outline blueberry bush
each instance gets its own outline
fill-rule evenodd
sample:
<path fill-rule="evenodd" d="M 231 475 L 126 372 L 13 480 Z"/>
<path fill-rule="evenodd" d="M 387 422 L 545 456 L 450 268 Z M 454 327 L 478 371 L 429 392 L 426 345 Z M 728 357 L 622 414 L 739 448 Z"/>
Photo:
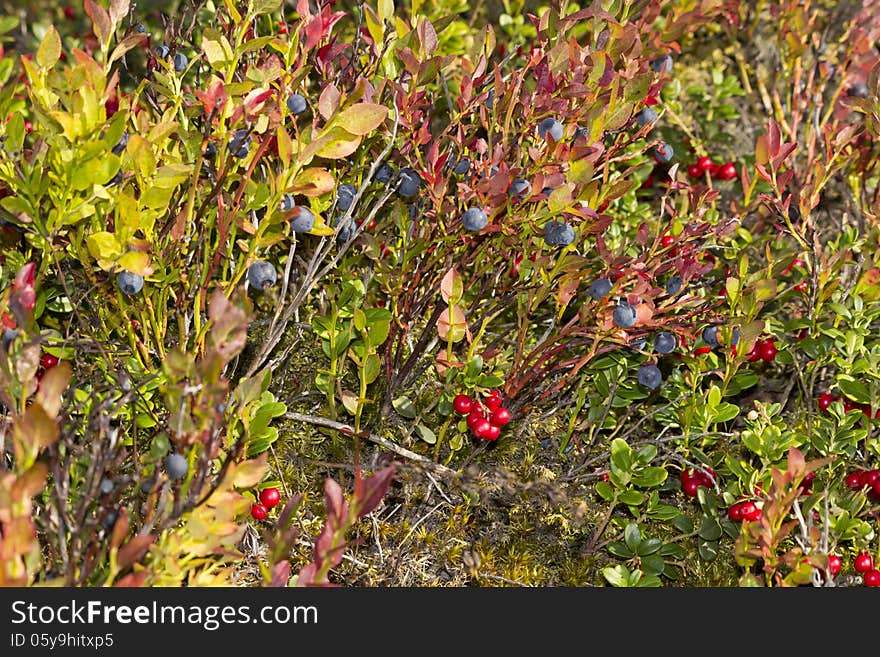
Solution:
<path fill-rule="evenodd" d="M 880 586 L 880 45 L 879 1 L 618 0 L 476 3 L 453 0 L 112 0 L 0 2 L 0 411 L 0 584 L 84 586 Z"/>

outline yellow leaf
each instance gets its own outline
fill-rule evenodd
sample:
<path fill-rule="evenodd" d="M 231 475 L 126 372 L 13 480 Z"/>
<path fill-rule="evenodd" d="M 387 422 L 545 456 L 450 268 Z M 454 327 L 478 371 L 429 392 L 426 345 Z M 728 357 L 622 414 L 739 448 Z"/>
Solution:
<path fill-rule="evenodd" d="M 267 459 L 268 453 L 266 451 L 256 458 L 244 462 L 234 467 L 233 478 L 233 485 L 237 488 L 246 489 L 250 489 L 261 481 L 267 469 Z"/>
<path fill-rule="evenodd" d="M 304 170 L 297 176 L 292 186 L 288 191 L 293 194 L 300 194 L 310 197 L 319 196 L 332 191 L 335 186 L 335 179 L 325 168 L 313 167 Z"/>
<path fill-rule="evenodd" d="M 50 25 L 36 53 L 36 61 L 41 68 L 48 69 L 53 67 L 57 62 L 60 57 L 61 51 L 61 42 L 58 33 L 54 27 Z"/>
<path fill-rule="evenodd" d="M 137 274 L 143 277 L 151 275 L 153 271 L 149 254 L 143 252 L 133 251 L 129 251 L 120 257 L 117 263 L 121 269 Z"/>
<path fill-rule="evenodd" d="M 356 104 L 342 111 L 335 119 L 335 123 L 346 131 L 355 135 L 362 136 L 370 133 L 382 124 L 388 116 L 388 108 L 383 105 L 365 102 Z"/>

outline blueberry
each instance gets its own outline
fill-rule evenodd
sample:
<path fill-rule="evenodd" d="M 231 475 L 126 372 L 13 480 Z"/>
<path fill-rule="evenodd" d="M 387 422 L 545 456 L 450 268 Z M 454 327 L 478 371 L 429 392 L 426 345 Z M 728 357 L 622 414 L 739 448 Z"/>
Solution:
<path fill-rule="evenodd" d="M 144 283 L 143 277 L 135 273 L 127 271 L 121 271 L 117 276 L 117 284 L 121 292 L 128 296 L 132 296 L 138 293 L 142 290 Z"/>
<path fill-rule="evenodd" d="M 107 186 L 116 186 L 122 183 L 123 179 L 123 174 L 120 169 L 109 182 L 108 180 Z"/>
<path fill-rule="evenodd" d="M 480 208 L 469 208 L 463 213 L 461 218 L 463 227 L 469 231 L 476 232 L 481 230 L 486 227 L 488 220 L 487 216 L 484 210 Z"/>
<path fill-rule="evenodd" d="M 572 226 L 564 222 L 550 221 L 545 225 L 544 232 L 544 239 L 545 243 L 551 246 L 567 246 L 574 242 L 575 238 L 575 231 Z"/>
<path fill-rule="evenodd" d="M 275 267 L 267 261 L 257 261 L 250 265 L 247 271 L 247 279 L 251 287 L 261 291 L 270 286 L 274 285 L 277 279 L 277 273 Z"/>
<path fill-rule="evenodd" d="M 156 57 L 160 59 L 165 59 L 170 55 L 170 50 L 168 46 L 164 44 L 158 46 L 155 50 Z"/>
<path fill-rule="evenodd" d="M 407 167 L 400 170 L 397 179 L 397 191 L 399 195 L 405 198 L 411 198 L 417 195 L 421 184 L 421 177 L 414 169 Z"/>
<path fill-rule="evenodd" d="M 717 332 L 717 326 L 709 326 L 704 329 L 702 333 L 702 338 L 705 344 L 711 347 L 718 347 Z"/>
<path fill-rule="evenodd" d="M 183 72 L 186 68 L 188 63 L 188 57 L 182 53 L 176 53 L 173 59 L 173 63 L 175 71 L 179 73 Z"/>
<path fill-rule="evenodd" d="M 662 142 L 654 148 L 654 155 L 658 162 L 667 163 L 674 157 L 674 149 L 669 143 Z"/>
<path fill-rule="evenodd" d="M 651 107 L 647 107 L 638 112 L 635 116 L 635 121 L 639 126 L 643 126 L 656 120 L 658 116 L 656 112 Z"/>
<path fill-rule="evenodd" d="M 626 301 L 621 301 L 615 308 L 613 315 L 613 322 L 622 328 L 629 328 L 635 325 L 637 317 L 636 309 Z"/>
<path fill-rule="evenodd" d="M 142 23 L 138 23 L 135 28 L 135 32 L 139 34 L 143 34 L 146 33 L 146 26 Z"/>
<path fill-rule="evenodd" d="M 289 111 L 296 115 L 300 114 L 306 111 L 307 105 L 305 98 L 300 94 L 294 92 L 287 100 L 286 104 Z"/>
<path fill-rule="evenodd" d="M 598 301 L 607 295 L 612 288 L 612 282 L 607 278 L 600 278 L 593 282 L 590 286 L 588 293 L 592 299 Z"/>
<path fill-rule="evenodd" d="M 673 296 L 679 293 L 681 289 L 683 282 L 681 276 L 675 275 L 667 279 L 666 286 L 666 291 L 668 295 Z"/>
<path fill-rule="evenodd" d="M 110 531 L 114 526 L 118 518 L 119 514 L 119 510 L 114 508 L 109 511 L 107 515 L 102 522 L 102 526 L 103 526 L 105 530 Z"/>
<path fill-rule="evenodd" d="M 494 98 L 495 94 L 494 92 L 494 88 L 491 88 L 487 96 L 486 104 L 487 108 L 491 110 L 493 108 L 494 102 Z"/>
<path fill-rule="evenodd" d="M 304 233 L 308 232 L 314 227 L 315 217 L 310 209 L 302 206 L 298 206 L 298 212 L 295 217 L 291 220 L 291 229 L 297 233 Z"/>
<path fill-rule="evenodd" d="M 793 203 L 789 206 L 788 215 L 789 218 L 792 223 L 796 223 L 800 221 L 802 216 L 797 206 Z"/>
<path fill-rule="evenodd" d="M 204 157 L 210 160 L 216 157 L 216 146 L 213 142 L 209 142 L 206 147 L 204 153 Z"/>
<path fill-rule="evenodd" d="M 2 336 L 2 347 L 4 352 L 8 351 L 12 343 L 19 333 L 17 329 L 4 328 Z"/>
<path fill-rule="evenodd" d="M 653 342 L 654 350 L 661 354 L 668 354 L 674 351 L 677 345 L 677 340 L 675 335 L 666 331 L 662 331 L 654 334 Z"/>
<path fill-rule="evenodd" d="M 347 218 L 341 228 L 340 227 L 336 239 L 340 242 L 346 242 L 352 239 L 357 228 L 356 224 L 351 218 Z M 334 227 L 339 227 L 340 222 L 344 217 L 340 215 L 335 218 Z"/>
<path fill-rule="evenodd" d="M 252 138 L 247 129 L 240 129 L 235 131 L 234 135 L 230 142 L 230 150 L 234 153 L 237 158 L 242 159 L 247 155 Z"/>
<path fill-rule="evenodd" d="M 847 91 L 847 95 L 851 97 L 863 98 L 867 98 L 869 91 L 865 83 L 855 83 L 849 87 Z"/>
<path fill-rule="evenodd" d="M 647 338 L 643 336 L 629 341 L 629 349 L 630 353 L 637 353 L 640 351 L 644 351 L 647 343 Z"/>
<path fill-rule="evenodd" d="M 395 169 L 390 165 L 383 162 L 376 171 L 375 176 L 375 180 L 380 183 L 385 184 L 391 181 L 395 175 Z"/>
<path fill-rule="evenodd" d="M 540 137 L 546 139 L 548 134 L 555 141 L 559 141 L 563 135 L 563 126 L 559 121 L 551 117 L 547 117 L 540 122 L 537 129 Z"/>
<path fill-rule="evenodd" d="M 351 206 L 354 199 L 357 193 L 357 189 L 353 186 L 349 184 L 341 184 L 337 189 L 336 195 L 337 201 L 337 208 L 343 212 L 347 212 Z"/>
<path fill-rule="evenodd" d="M 740 339 L 740 335 L 739 330 L 738 328 L 734 327 L 731 338 L 731 345 L 737 345 Z"/>
<path fill-rule="evenodd" d="M 153 487 L 153 482 L 148 480 L 142 483 L 140 488 L 142 492 L 146 494 L 150 493 Z"/>
<path fill-rule="evenodd" d="M 468 173 L 471 164 L 469 158 L 465 157 L 459 160 L 455 165 L 453 169 L 453 173 L 460 175 L 465 175 Z"/>
<path fill-rule="evenodd" d="M 582 137 L 588 136 L 590 132 L 590 128 L 586 127 L 577 127 L 574 133 L 574 139 Z"/>
<path fill-rule="evenodd" d="M 119 140 L 115 146 L 111 150 L 111 152 L 116 155 L 120 155 L 125 149 L 129 140 L 129 135 L 127 131 L 123 132 Z"/>
<path fill-rule="evenodd" d="M 185 457 L 177 453 L 173 453 L 166 457 L 164 463 L 165 469 L 169 477 L 173 480 L 179 480 L 185 478 L 188 472 L 188 464 Z"/>
<path fill-rule="evenodd" d="M 653 60 L 650 63 L 651 70 L 662 74 L 671 72 L 673 65 L 672 57 L 668 54 L 664 56 Z"/>
<path fill-rule="evenodd" d="M 518 178 L 513 180 L 508 190 L 508 195 L 519 201 L 521 201 L 531 193 L 531 183 L 524 179 Z"/>
<path fill-rule="evenodd" d="M 285 193 L 285 195 L 283 196 L 279 206 L 282 212 L 288 212 L 292 210 L 295 206 L 295 200 L 293 195 L 289 193 Z"/>
<path fill-rule="evenodd" d="M 548 196 L 551 194 L 554 188 L 549 186 L 545 186 L 541 191 L 541 194 Z"/>
<path fill-rule="evenodd" d="M 637 376 L 638 383 L 645 387 L 653 390 L 659 387 L 662 381 L 662 375 L 660 369 L 655 365 L 651 364 L 641 365 L 638 371 Z"/>
<path fill-rule="evenodd" d="M 101 480 L 99 487 L 100 492 L 104 495 L 108 495 L 112 492 L 114 488 L 114 484 L 112 480 L 105 478 Z"/>

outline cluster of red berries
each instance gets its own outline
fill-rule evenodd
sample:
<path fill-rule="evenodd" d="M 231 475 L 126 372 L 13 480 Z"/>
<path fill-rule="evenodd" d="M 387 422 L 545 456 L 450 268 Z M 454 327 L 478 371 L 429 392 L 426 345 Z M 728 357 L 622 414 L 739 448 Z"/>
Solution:
<path fill-rule="evenodd" d="M 746 521 L 751 522 L 761 520 L 762 516 L 762 509 L 756 505 L 753 501 L 747 500 L 741 500 L 728 507 L 728 516 L 731 521 L 737 522 Z"/>
<path fill-rule="evenodd" d="M 253 504 L 250 512 L 252 517 L 256 520 L 265 520 L 268 516 L 269 510 L 277 506 L 280 501 L 280 493 L 278 489 L 274 487 L 269 487 L 262 490 L 259 497 L 260 502 Z"/>
<path fill-rule="evenodd" d="M 854 561 L 854 569 L 863 575 L 863 582 L 866 587 L 880 587 L 880 569 L 875 568 L 874 560 L 871 554 L 866 551 L 862 551 L 856 557 Z"/>
<path fill-rule="evenodd" d="M 845 480 L 845 484 L 847 488 L 853 491 L 859 491 L 866 487 L 868 488 L 868 496 L 874 500 L 880 500 L 880 469 L 875 468 L 870 470 L 857 470 L 848 474 Z"/>
<path fill-rule="evenodd" d="M 453 408 L 456 413 L 467 417 L 467 426 L 475 437 L 490 441 L 496 441 L 500 435 L 501 428 L 508 424 L 511 419 L 511 412 L 502 405 L 502 400 L 499 392 L 494 390 L 483 397 L 482 402 L 464 394 L 458 394 L 453 400 Z"/>
<path fill-rule="evenodd" d="M 775 342 L 775 338 L 772 337 L 764 339 L 758 339 L 751 350 L 748 354 L 747 358 L 749 362 L 754 362 L 761 360 L 768 362 L 772 362 L 775 358 L 778 352 Z"/>
<path fill-rule="evenodd" d="M 870 404 L 863 404 L 857 403 L 843 397 L 843 404 L 844 412 L 847 413 L 852 410 L 860 410 L 864 415 L 870 419 L 872 415 Z M 821 411 L 827 411 L 831 404 L 839 398 L 827 392 L 820 394 L 817 399 L 817 403 Z M 880 408 L 873 414 L 873 418 L 880 418 Z"/>
<path fill-rule="evenodd" d="M 681 471 L 680 478 L 682 488 L 685 494 L 690 497 L 695 497 L 700 486 L 707 488 L 712 488 L 716 480 L 714 469 L 708 468 L 702 469 L 685 469 Z"/>
<path fill-rule="evenodd" d="M 707 156 L 702 156 L 694 163 L 690 164 L 687 168 L 687 172 L 690 177 L 694 179 L 698 179 L 703 178 L 707 172 L 711 178 L 715 178 L 726 181 L 735 179 L 738 176 L 734 162 L 728 162 L 719 165 L 713 162 L 711 158 Z"/>

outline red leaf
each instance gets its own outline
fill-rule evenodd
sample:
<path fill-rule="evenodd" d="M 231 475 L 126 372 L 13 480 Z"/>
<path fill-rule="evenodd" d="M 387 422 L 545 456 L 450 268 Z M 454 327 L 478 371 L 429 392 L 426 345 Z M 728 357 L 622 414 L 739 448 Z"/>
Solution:
<path fill-rule="evenodd" d="M 328 515 L 328 521 L 332 518 L 337 519 L 341 522 L 345 520 L 348 512 L 347 504 L 345 501 L 342 489 L 338 483 L 332 478 L 325 479 L 325 505 Z"/>
<path fill-rule="evenodd" d="M 285 560 L 275 564 L 272 570 L 272 575 L 270 585 L 272 587 L 285 587 L 290 579 L 291 569 L 290 561 Z"/>
<path fill-rule="evenodd" d="M 771 118 L 768 122 L 768 144 L 769 154 L 771 158 L 776 156 L 779 152 L 781 139 L 780 130 L 778 124 Z"/>
<path fill-rule="evenodd" d="M 363 480 L 363 494 L 358 496 L 356 502 L 358 510 L 358 516 L 362 517 L 373 511 L 379 504 L 387 492 L 395 473 L 395 465 L 388 466 L 371 476 Z"/>

